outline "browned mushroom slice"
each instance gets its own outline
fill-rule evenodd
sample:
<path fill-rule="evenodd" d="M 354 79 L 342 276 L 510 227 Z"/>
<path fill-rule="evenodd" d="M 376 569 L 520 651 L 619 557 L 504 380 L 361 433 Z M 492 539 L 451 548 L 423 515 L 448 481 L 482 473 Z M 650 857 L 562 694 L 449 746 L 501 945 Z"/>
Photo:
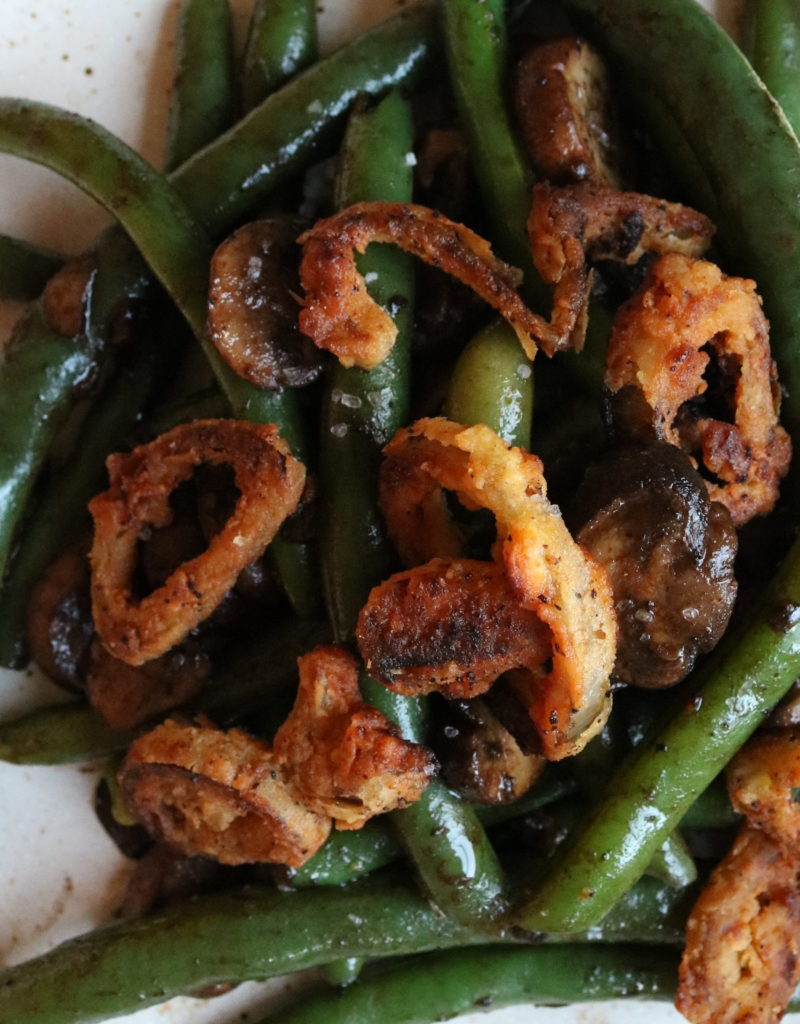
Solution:
<path fill-rule="evenodd" d="M 299 659 L 300 682 L 295 707 L 274 737 L 275 758 L 306 804 L 321 814 L 331 815 L 339 829 L 359 829 L 372 816 L 402 807 L 420 798 L 436 768 L 434 759 L 426 748 L 401 738 L 397 729 L 382 713 L 362 701 L 358 684 L 358 666 L 355 658 L 343 649 L 324 645 Z"/>
<path fill-rule="evenodd" d="M 297 326 L 299 281 L 297 269 L 300 255 L 296 240 L 307 224 L 292 218 L 260 219 L 243 226 L 217 248 L 211 263 L 208 319 L 210 335 L 220 354 L 237 374 L 261 388 L 303 387 L 316 379 L 323 370 L 323 356 L 310 340 L 300 333 Z"/>
<path fill-rule="evenodd" d="M 31 593 L 26 613 L 26 637 L 33 659 L 53 681 L 71 691 L 81 692 L 85 689 L 90 645 L 94 629 L 91 616 L 89 563 L 85 550 L 77 546 L 62 553 L 48 568 Z"/>
<path fill-rule="evenodd" d="M 201 856 L 187 857 L 177 853 L 162 844 L 156 843 L 141 857 L 128 881 L 119 914 L 123 918 L 139 917 L 153 910 L 186 900 L 197 893 L 217 887 L 231 869 L 224 868 L 217 862 Z"/>
<path fill-rule="evenodd" d="M 759 830 L 745 827 L 724 860 L 716 867 L 687 920 L 686 947 L 682 961 L 676 1007 L 692 1024 L 771 1024 L 781 1019 L 800 977 L 800 859 Z"/>
<path fill-rule="evenodd" d="M 438 692 L 447 698 L 472 697 L 485 692 L 504 671 L 521 666 L 537 667 L 550 658 L 552 642 L 550 630 L 533 611 L 527 609 L 516 599 L 501 566 L 489 561 L 433 559 L 425 565 L 396 574 L 373 590 L 359 617 L 357 632 L 359 647 L 369 672 L 392 691 L 408 696 Z"/>
<path fill-rule="evenodd" d="M 195 644 L 185 642 L 160 657 L 140 666 L 131 666 L 113 657 L 96 639 L 92 645 L 87 687 L 89 701 L 113 730 L 127 731 L 178 707 L 198 695 L 210 675 L 211 667 L 208 656 Z"/>
<path fill-rule="evenodd" d="M 612 586 L 619 632 L 614 675 L 626 683 L 643 687 L 671 686 L 689 673 L 698 654 L 712 649 L 724 633 L 732 611 L 737 589 L 733 570 L 738 541 L 727 508 L 710 500 L 702 480 L 685 455 L 666 443 L 634 445 L 613 450 L 590 467 L 575 498 L 575 521 L 581 525 L 575 537 L 605 569 Z"/>
<path fill-rule="evenodd" d="M 226 864 L 270 862 L 299 867 L 309 859 L 326 839 L 331 827 L 330 819 L 314 813 L 299 801 L 296 791 L 282 779 L 275 759 L 266 744 L 235 729 L 224 733 L 216 729 L 185 726 L 170 720 L 134 741 L 120 770 L 120 783 L 129 806 L 152 835 L 185 855 L 203 854 Z"/>
<path fill-rule="evenodd" d="M 436 727 L 432 744 L 442 766 L 442 775 L 448 786 L 470 801 L 485 804 L 504 804 L 513 802 L 523 795 L 539 777 L 546 763 L 545 758 L 524 753 L 515 738 L 501 723 L 483 699 L 442 702 L 436 717 Z"/>
<path fill-rule="evenodd" d="M 605 66 L 601 58 L 586 41 L 571 36 L 534 46 L 525 53 L 518 65 L 515 87 L 515 105 L 522 138 L 531 158 L 543 177 L 556 183 L 563 184 L 587 180 L 617 188 L 622 186 L 621 151 L 619 136 L 620 115 L 614 104 Z"/>

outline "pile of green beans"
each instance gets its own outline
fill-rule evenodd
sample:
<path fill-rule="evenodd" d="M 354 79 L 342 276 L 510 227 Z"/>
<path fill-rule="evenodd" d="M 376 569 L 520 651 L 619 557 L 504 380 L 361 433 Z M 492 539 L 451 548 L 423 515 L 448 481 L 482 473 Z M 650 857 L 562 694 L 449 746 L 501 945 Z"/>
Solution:
<path fill-rule="evenodd" d="M 497 250 L 523 269 L 528 300 L 545 309 L 549 301 L 532 267 L 524 231 L 532 173 L 520 151 L 506 104 L 507 38 L 502 0 L 441 0 L 437 10 L 423 2 L 317 64 L 315 6 L 306 0 L 257 2 L 240 79 L 236 82 L 228 6 L 223 0 L 188 0 L 182 12 L 177 80 L 164 178 L 100 127 L 44 105 L 0 100 L 0 148 L 57 170 L 106 205 L 120 220 L 93 248 L 98 267 L 87 325 L 78 340 L 54 333 L 37 304 L 19 329 L 0 370 L 0 409 L 8 426 L 0 440 L 0 574 L 0 664 L 22 660 L 20 609 L 34 579 L 69 535 L 58 508 L 78 508 L 97 485 L 99 464 L 109 447 L 125 442 L 135 407 L 151 402 L 156 351 L 143 345 L 133 367 L 117 366 L 109 331 L 116 311 L 158 279 L 186 320 L 214 374 L 211 401 L 246 419 L 276 423 L 301 459 L 318 467 L 323 518 L 318 571 L 311 552 L 280 537 L 271 552 L 296 616 L 235 655 L 191 708 L 226 726 L 245 716 L 260 718 L 265 734 L 290 690 L 296 656 L 328 638 L 352 646 L 356 617 L 371 588 L 398 567 L 377 506 L 380 448 L 410 417 L 414 281 L 408 256 L 376 245 L 358 260 L 374 298 L 393 313 L 400 332 L 390 358 L 371 372 L 332 366 L 323 384 L 320 444 L 311 444 L 305 411 L 295 392 L 263 393 L 233 375 L 210 344 L 205 327 L 205 287 L 212 242 L 315 160 L 339 149 L 334 201 L 339 208 L 364 199 L 412 200 L 413 105 L 405 94 L 429 74 L 442 39 L 457 107 L 470 140 L 474 169 Z M 357 832 L 337 832 L 308 864 L 284 877 L 292 892 L 258 885 L 194 899 L 135 921 L 118 922 L 0 974 L 0 1018 L 34 1024 L 90 1024 L 211 985 L 266 978 L 319 965 L 346 994 L 323 992 L 271 1019 L 283 1024 L 336 1020 L 418 1024 L 489 1006 L 672 994 L 686 915 L 696 894 L 694 870 L 676 827 L 728 827 L 736 821 L 718 778 L 726 763 L 800 674 L 800 547 L 797 540 L 742 631 L 727 638 L 676 698 L 674 712 L 626 756 L 554 858 L 502 865 L 485 829 L 549 805 L 573 820 L 575 783 L 559 767 L 511 807 L 475 810 L 435 779 L 419 802 Z M 800 444 L 800 285 L 796 267 L 800 236 L 800 148 L 788 122 L 735 46 L 693 0 L 559 0 L 560 6 L 609 53 L 665 150 L 681 155 L 680 181 L 699 205 L 712 204 L 730 269 L 755 276 L 773 327 L 775 353 L 786 385 L 786 422 Z M 453 366 L 443 409 L 460 423 L 487 423 L 509 443 L 532 448 L 533 370 L 506 324 L 493 322 L 474 334 Z M 26 765 L 89 759 L 121 751 L 132 737 L 105 728 L 85 705 L 76 703 L 38 711 L 0 727 L 0 758 Z M 800 122 L 800 91 L 787 74 L 800 47 L 797 18 L 788 4 L 756 3 L 750 36 L 753 60 L 794 125 Z M 103 438 L 79 474 L 53 475 L 37 495 L 34 487 L 80 386 L 92 380 L 98 396 L 81 435 Z M 11 239 L 0 239 L 0 264 L 11 253 L 20 270 L 0 278 L 0 294 L 31 299 L 61 261 Z M 411 739 L 423 743 L 429 730 L 426 702 L 395 696 L 362 672 L 361 692 Z M 412 955 L 412 961 L 363 971 L 363 961 Z M 34 541 L 11 555 L 26 514 Z M 673 885 L 642 876 L 658 858 Z M 404 858 L 413 867 L 417 886 L 390 867 Z M 320 623 L 319 575 L 328 624 Z"/>

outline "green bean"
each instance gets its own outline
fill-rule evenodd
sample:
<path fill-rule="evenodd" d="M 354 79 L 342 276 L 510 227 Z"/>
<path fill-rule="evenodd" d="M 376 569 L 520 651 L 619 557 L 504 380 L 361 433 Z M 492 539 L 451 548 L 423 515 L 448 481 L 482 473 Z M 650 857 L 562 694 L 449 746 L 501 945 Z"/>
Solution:
<path fill-rule="evenodd" d="M 185 0 L 180 12 L 176 41 L 176 68 L 168 123 L 165 164 L 166 170 L 172 170 L 226 130 L 234 120 L 235 100 L 231 11 L 227 0 Z"/>
<path fill-rule="evenodd" d="M 321 850 L 302 867 L 279 872 L 281 879 L 297 887 L 339 885 L 355 880 L 390 864 L 403 856 L 403 847 L 386 819 L 379 817 L 367 823 L 361 831 L 333 832 Z M 474 809 L 479 821 L 488 828 L 522 817 L 559 800 L 573 792 L 576 786 L 569 781 L 553 774 L 539 780 L 529 792 L 513 803 L 494 806 L 476 805 Z"/>
<path fill-rule="evenodd" d="M 8 300 L 29 301 L 38 297 L 47 281 L 65 263 L 65 257 L 46 248 L 6 235 L 0 234 L 0 298 Z"/>
<path fill-rule="evenodd" d="M 781 106 L 796 134 L 800 131 L 800 10 L 792 0 L 751 0 L 746 9 L 749 22 L 746 33 L 748 45 L 746 49 L 755 70 Z"/>
<path fill-rule="evenodd" d="M 736 824 L 741 821 L 741 816 L 734 811 L 728 796 L 724 776 L 717 776 L 697 798 L 684 815 L 681 821 L 681 828 L 725 828 Z"/>
<path fill-rule="evenodd" d="M 475 335 L 460 354 L 449 382 L 444 411 L 446 416 L 455 422 L 467 424 L 485 423 L 508 443 L 528 448 L 530 444 L 533 409 L 533 394 L 532 365 L 521 350 L 517 337 L 505 321 L 495 320 Z"/>
<path fill-rule="evenodd" d="M 408 418 L 413 286 L 412 259 L 392 246 L 372 246 L 359 260 L 359 269 L 367 276 L 369 293 L 383 306 L 394 307 L 399 336 L 388 358 L 372 371 L 341 367 L 338 363 L 329 372 L 323 402 L 320 471 L 321 500 L 326 510 L 321 537 L 323 587 L 335 637 L 341 642 L 352 639 L 358 614 L 372 587 L 390 575 L 396 563 L 377 504 L 377 479 L 382 447 Z M 373 109 L 358 111 L 351 117 L 341 151 L 335 188 L 337 206 L 342 208 L 360 200 L 381 199 L 408 202 L 412 196 L 412 166 L 404 159 L 413 146 L 413 127 L 408 104 L 394 92 Z"/>
<path fill-rule="evenodd" d="M 279 623 L 249 644 L 242 644 L 231 657 L 215 668 L 212 678 L 199 698 L 183 710 L 189 713 L 202 712 L 221 726 L 228 726 L 241 717 L 261 714 L 275 696 L 296 683 L 296 659 L 310 648 L 329 639 L 328 627 L 317 622 L 295 621 L 288 623 Z M 0 759 L 15 764 L 59 764 L 85 762 L 123 750 L 131 741 L 132 734 L 110 730 L 90 706 L 80 701 L 36 709 L 16 719 L 0 723 Z"/>
<path fill-rule="evenodd" d="M 796 543 L 745 630 L 723 641 L 697 676 L 695 697 L 684 697 L 676 714 L 630 754 L 609 782 L 607 795 L 596 807 L 585 828 L 559 860 L 558 872 L 549 874 L 534 897 L 519 908 L 514 918 L 530 929 L 570 931 L 589 927 L 598 921 L 641 874 L 656 849 L 735 752 L 762 721 L 767 710 L 785 693 L 800 671 L 800 541 Z"/>
<path fill-rule="evenodd" d="M 244 109 L 249 110 L 314 61 L 317 48 L 316 1 L 312 0 L 256 0 L 251 17 L 244 57 L 241 86 Z"/>
<path fill-rule="evenodd" d="M 664 999 L 673 997 L 677 972 L 677 957 L 660 950 L 632 947 L 591 947 L 559 946 L 526 948 L 482 947 L 422 956 L 370 975 L 344 993 L 325 992 L 301 998 L 299 1004 L 269 1017 L 270 1024 L 426 1024 L 432 1021 L 444 1021 L 460 1015 L 522 1004 L 552 1005 L 629 997 Z"/>
<path fill-rule="evenodd" d="M 50 765 L 85 762 L 110 755 L 125 748 L 132 740 L 134 734 L 115 731 L 106 726 L 95 711 L 83 702 L 70 702 L 37 709 L 11 721 L 0 723 L 0 760 L 19 765 Z"/>
<path fill-rule="evenodd" d="M 343 949 L 352 957 L 387 957 L 487 942 L 485 932 L 463 926 L 437 911 L 409 885 L 384 878 L 356 883 L 343 889 L 289 893 L 255 887 L 202 896 L 142 918 L 121 921 L 66 942 L 49 953 L 0 973 L 0 1019 L 35 1024 L 90 1024 L 159 1003 L 175 995 L 226 982 L 268 978 L 341 959 Z M 647 880 L 635 890 L 620 909 L 620 919 L 569 941 L 594 942 L 643 941 L 674 946 L 682 941 L 679 922 L 686 914 L 686 899 Z M 522 942 L 531 937 L 511 932 L 492 941 Z"/>
<path fill-rule="evenodd" d="M 471 0 L 444 0 L 441 6 L 449 71 L 459 115 L 467 131 L 472 161 L 500 254 L 524 271 L 526 288 L 534 307 L 549 309 L 551 300 L 543 283 L 532 266 L 526 226 L 531 200 L 532 175 L 513 133 L 506 101 L 507 89 L 507 63 L 505 18 L 503 0 L 487 0 L 479 4 Z"/>
<path fill-rule="evenodd" d="M 137 339 L 133 362 L 120 367 L 114 379 L 88 414 L 81 431 L 80 459 L 60 469 L 51 476 L 36 501 L 36 510 L 26 525 L 24 538 L 11 562 L 0 595 L 0 666 L 21 669 L 28 661 L 25 637 L 25 620 L 31 591 L 46 569 L 59 553 L 76 539 L 88 524 L 86 506 L 90 498 L 102 489 L 105 479 L 105 459 L 109 452 L 117 450 L 129 440 L 131 431 L 151 399 L 158 379 L 159 347 Z"/>

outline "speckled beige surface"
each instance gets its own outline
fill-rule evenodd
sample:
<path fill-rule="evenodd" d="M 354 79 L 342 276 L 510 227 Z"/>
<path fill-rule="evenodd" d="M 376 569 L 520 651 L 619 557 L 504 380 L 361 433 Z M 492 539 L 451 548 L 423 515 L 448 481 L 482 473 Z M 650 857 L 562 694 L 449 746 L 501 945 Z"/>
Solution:
<path fill-rule="evenodd" d="M 0 93 L 46 100 L 92 116 L 157 163 L 161 153 L 177 4 L 171 0 L 3 0 L 0 26 Z M 95 775 L 73 768 L 18 768 L 0 765 L 0 963 L 11 963 L 40 953 L 67 937 L 105 921 L 121 891 L 128 869 L 94 819 L 90 804 Z M 106 218 L 91 202 L 47 172 L 0 157 L 0 229 L 68 251 L 77 251 L 93 237 Z M 490 1024 L 670 1024 L 683 1019 L 667 1005 L 615 1003 L 555 1010 L 517 1008 L 461 1019 Z M 224 1024 L 258 1020 L 258 1010 L 270 1001 L 270 987 L 249 984 L 211 1003 L 184 999 L 123 1019 L 141 1024 Z M 374 22 L 398 5 L 395 0 L 323 0 L 322 27 L 324 46 L 333 45 L 366 21 Z M 0 672 L 0 717 L 58 697 L 58 691 L 31 678 Z M 240 25 L 244 23 L 248 2 L 235 0 Z M 733 5 L 724 4 L 724 23 L 731 25 Z"/>

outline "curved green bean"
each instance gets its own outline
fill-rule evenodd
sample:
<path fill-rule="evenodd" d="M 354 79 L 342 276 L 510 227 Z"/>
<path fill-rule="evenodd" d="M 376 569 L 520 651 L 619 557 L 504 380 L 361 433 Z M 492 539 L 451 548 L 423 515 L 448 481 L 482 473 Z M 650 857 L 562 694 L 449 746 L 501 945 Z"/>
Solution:
<path fill-rule="evenodd" d="M 677 973 L 677 956 L 664 951 L 633 947 L 578 947 L 566 945 L 528 948 L 480 947 L 418 957 L 411 961 L 370 975 L 343 993 L 326 992 L 301 999 L 299 1004 L 269 1017 L 270 1024 L 425 1024 L 466 1014 L 524 1004 L 554 1005 L 630 997 L 665 999 L 673 997 Z"/>
<path fill-rule="evenodd" d="M 352 957 L 389 957 L 487 942 L 486 933 L 460 925 L 436 910 L 408 884 L 384 878 L 356 883 L 342 889 L 285 893 L 253 886 L 237 891 L 202 896 L 145 917 L 121 921 L 66 942 L 49 953 L 0 973 L 0 1019 L 35 1024 L 92 1024 L 158 1003 L 175 995 L 226 982 L 268 978 L 341 959 L 343 949 Z M 680 924 L 686 912 L 686 898 L 647 880 L 619 908 L 619 919 L 567 941 L 590 942 L 645 942 L 673 946 L 681 942 Z M 515 932 L 491 937 L 491 941 L 526 942 L 534 937 Z"/>
<path fill-rule="evenodd" d="M 241 83 L 242 99 L 245 111 L 251 109 L 300 71 L 311 64 L 315 58 L 317 50 L 316 0 L 256 0 L 251 17 L 245 49 Z"/>
<path fill-rule="evenodd" d="M 751 0 L 746 7 L 746 15 L 749 22 L 745 33 L 747 42 L 746 50 L 753 66 L 780 105 L 796 134 L 800 131 L 800 10 L 794 0 Z"/>
<path fill-rule="evenodd" d="M 167 132 L 165 169 L 172 170 L 226 130 L 234 120 L 235 108 L 234 68 L 231 11 L 227 0 L 184 0 L 179 16 L 176 40 L 176 70 L 173 86 Z"/>
<path fill-rule="evenodd" d="M 38 297 L 47 281 L 65 263 L 65 257 L 49 249 L 0 233 L 0 298 L 17 301 L 29 301 Z"/>

